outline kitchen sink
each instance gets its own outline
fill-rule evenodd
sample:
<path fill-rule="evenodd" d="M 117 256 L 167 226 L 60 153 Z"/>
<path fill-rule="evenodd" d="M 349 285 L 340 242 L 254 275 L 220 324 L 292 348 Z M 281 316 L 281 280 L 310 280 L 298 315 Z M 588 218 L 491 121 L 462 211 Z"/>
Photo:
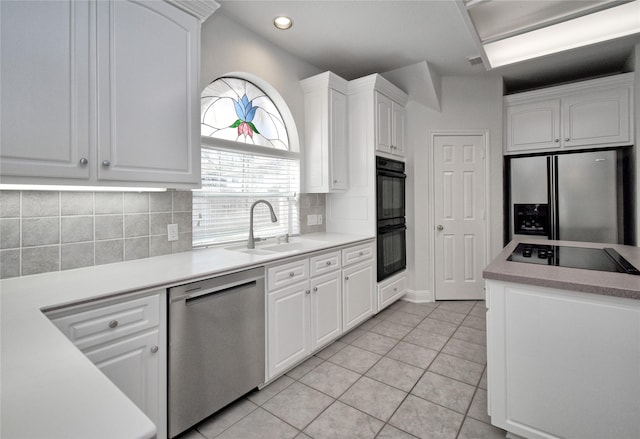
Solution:
<path fill-rule="evenodd" d="M 300 239 L 298 238 L 290 242 L 277 244 L 273 242 L 257 244 L 255 249 L 248 249 L 246 244 L 242 244 L 224 248 L 227 250 L 240 252 L 253 255 L 271 255 L 275 253 L 296 252 L 319 249 L 328 243 L 324 241 L 305 239 Z"/>
<path fill-rule="evenodd" d="M 292 242 L 279 244 L 269 245 L 261 248 L 264 250 L 275 252 L 282 252 L 303 251 L 317 249 L 321 247 L 327 243 L 322 241 L 303 239 L 305 240 L 297 240 Z"/>

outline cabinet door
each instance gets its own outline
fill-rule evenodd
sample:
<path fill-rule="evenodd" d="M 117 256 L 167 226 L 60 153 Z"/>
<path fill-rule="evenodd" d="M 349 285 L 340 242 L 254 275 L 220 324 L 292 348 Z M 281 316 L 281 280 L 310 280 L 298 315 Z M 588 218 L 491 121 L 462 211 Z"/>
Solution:
<path fill-rule="evenodd" d="M 191 184 L 196 187 L 200 182 L 199 83 L 199 21 L 194 17 L 165 2 L 145 1 L 111 1 L 98 1 L 97 39 L 98 49 L 97 69 L 98 75 L 98 179 L 138 182 Z"/>
<path fill-rule="evenodd" d="M 630 113 L 630 90 L 627 86 L 614 89 L 598 91 L 573 95 L 562 100 L 563 140 L 563 146 L 570 147 L 594 145 L 605 146 L 609 144 L 618 145 L 631 144 Z"/>
<path fill-rule="evenodd" d="M 268 332 L 268 363 L 267 380 L 273 377 L 307 356 L 311 351 L 309 330 L 310 330 L 310 297 L 309 283 L 306 281 L 268 294 L 267 305 Z"/>
<path fill-rule="evenodd" d="M 90 47 L 89 26 L 92 10 L 88 1 L 0 1 L 0 21 L 1 59 L 0 88 L 2 92 L 0 103 L 0 142 L 1 147 L 0 175 L 24 177 L 61 177 L 79 179 L 89 178 L 89 118 L 90 112 L 89 91 Z"/>
<path fill-rule="evenodd" d="M 374 313 L 374 271 L 372 261 L 368 261 L 361 264 L 355 265 L 343 270 L 343 330 L 346 331 L 361 323 Z"/>
<path fill-rule="evenodd" d="M 312 336 L 311 349 L 314 350 L 320 346 L 325 345 L 339 336 L 342 332 L 342 301 L 340 275 L 339 271 L 330 274 L 315 278 L 311 280 L 311 322 L 312 326 L 311 335 Z"/>
<path fill-rule="evenodd" d="M 376 151 L 391 153 L 392 137 L 392 102 L 389 98 L 377 92 L 375 93 L 376 109 Z"/>
<path fill-rule="evenodd" d="M 331 190 L 346 190 L 348 186 L 348 167 L 347 144 L 348 133 L 347 130 L 347 97 L 343 94 L 330 88 L 329 93 L 330 123 L 329 130 L 329 145 L 331 162 L 330 165 L 330 185 Z"/>
<path fill-rule="evenodd" d="M 545 149 L 560 149 L 560 99 L 551 99 L 553 100 L 540 101 L 532 103 L 509 105 L 506 109 L 506 152 L 521 152 Z"/>
<path fill-rule="evenodd" d="M 378 285 L 379 293 L 378 302 L 379 304 L 378 311 L 380 311 L 388 306 L 397 300 L 401 297 L 406 293 L 406 278 L 403 276 L 396 280 L 395 280 L 388 284 L 384 285 Z"/>
<path fill-rule="evenodd" d="M 393 102 L 392 105 L 392 138 L 391 147 L 393 155 L 404 156 L 405 144 L 405 108 L 402 106 Z"/>
<path fill-rule="evenodd" d="M 161 365 L 166 359 L 165 347 L 160 345 L 159 328 L 151 331 L 122 339 L 121 340 L 93 350 L 85 351 L 85 355 L 139 408 L 155 423 L 158 429 L 157 437 L 161 437 L 165 434 L 164 423 L 165 416 L 162 409 L 165 405 L 160 401 L 167 396 L 160 393 L 160 389 L 166 388 L 162 380 Z"/>

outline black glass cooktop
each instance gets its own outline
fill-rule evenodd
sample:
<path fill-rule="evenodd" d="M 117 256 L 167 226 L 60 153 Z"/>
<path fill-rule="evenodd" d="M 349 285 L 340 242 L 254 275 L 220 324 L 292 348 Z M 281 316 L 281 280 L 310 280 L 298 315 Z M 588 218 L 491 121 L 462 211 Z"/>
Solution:
<path fill-rule="evenodd" d="M 529 244 L 519 243 L 513 252 L 507 259 L 511 261 L 563 267 L 634 274 L 639 275 L 640 271 L 619 254 L 618 252 L 611 248 L 606 248 L 602 249 L 565 246 L 559 246 L 539 244 Z"/>

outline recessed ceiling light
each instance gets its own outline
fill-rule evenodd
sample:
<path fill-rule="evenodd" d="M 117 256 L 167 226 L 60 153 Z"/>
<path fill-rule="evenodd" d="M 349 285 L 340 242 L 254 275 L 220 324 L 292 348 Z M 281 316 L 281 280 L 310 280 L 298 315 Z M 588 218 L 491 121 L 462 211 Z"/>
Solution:
<path fill-rule="evenodd" d="M 291 18 L 290 18 L 286 16 L 277 16 L 273 21 L 275 27 L 282 30 L 286 30 L 292 27 L 293 22 L 292 22 Z"/>

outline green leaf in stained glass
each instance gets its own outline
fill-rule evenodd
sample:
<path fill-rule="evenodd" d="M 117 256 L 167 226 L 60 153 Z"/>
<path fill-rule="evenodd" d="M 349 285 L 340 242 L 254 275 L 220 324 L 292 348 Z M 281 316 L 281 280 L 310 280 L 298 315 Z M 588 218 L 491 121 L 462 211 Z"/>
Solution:
<path fill-rule="evenodd" d="M 233 123 L 233 124 L 228 127 L 230 128 L 236 128 L 243 122 L 239 119 L 237 120 Z M 255 127 L 254 130 L 255 132 Z"/>
<path fill-rule="evenodd" d="M 260 134 L 258 130 L 256 129 L 255 125 L 251 122 L 247 122 L 248 124 L 256 134 Z"/>

